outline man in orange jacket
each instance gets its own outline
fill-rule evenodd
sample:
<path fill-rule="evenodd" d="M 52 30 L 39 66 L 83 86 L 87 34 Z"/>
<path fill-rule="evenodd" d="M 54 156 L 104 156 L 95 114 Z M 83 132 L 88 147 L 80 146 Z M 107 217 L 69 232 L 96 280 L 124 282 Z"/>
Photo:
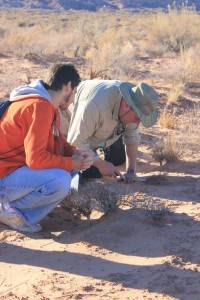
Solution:
<path fill-rule="evenodd" d="M 85 170 L 91 166 L 93 162 L 92 156 L 86 151 L 79 150 L 69 144 L 60 132 L 60 122 L 57 108 L 61 106 L 65 108 L 73 101 L 77 86 L 80 82 L 80 77 L 75 67 L 70 64 L 56 64 L 50 70 L 49 76 L 45 82 L 38 80 L 28 85 L 21 86 L 13 90 L 10 96 L 12 103 L 8 108 L 0 121 L 0 222 L 20 231 L 29 232 L 37 232 L 42 229 L 39 222 L 67 196 L 70 186 L 72 177 L 70 173 L 73 171 Z"/>

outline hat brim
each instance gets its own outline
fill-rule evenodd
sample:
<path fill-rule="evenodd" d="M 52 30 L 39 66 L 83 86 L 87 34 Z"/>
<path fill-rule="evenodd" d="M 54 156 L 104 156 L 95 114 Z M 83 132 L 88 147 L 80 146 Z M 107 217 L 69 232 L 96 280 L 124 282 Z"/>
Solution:
<path fill-rule="evenodd" d="M 122 82 L 119 87 L 120 92 L 123 98 L 129 103 L 132 108 L 136 113 L 144 127 L 148 128 L 154 125 L 156 122 L 158 116 L 158 112 L 157 109 L 155 110 L 149 115 L 148 116 L 142 113 L 136 106 L 133 100 L 135 99 L 136 101 L 136 97 L 134 93 L 134 89 L 138 87 L 137 86 L 131 83 L 127 82 Z"/>

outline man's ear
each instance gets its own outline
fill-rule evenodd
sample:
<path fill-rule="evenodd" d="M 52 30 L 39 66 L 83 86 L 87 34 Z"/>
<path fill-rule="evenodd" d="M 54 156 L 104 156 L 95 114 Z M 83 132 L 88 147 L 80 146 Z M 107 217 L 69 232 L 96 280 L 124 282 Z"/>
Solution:
<path fill-rule="evenodd" d="M 65 86 L 66 91 L 69 92 L 70 92 L 72 88 L 71 85 L 71 81 L 69 81 Z"/>
<path fill-rule="evenodd" d="M 123 98 L 122 99 L 122 106 L 125 108 L 130 107 L 129 103 Z"/>

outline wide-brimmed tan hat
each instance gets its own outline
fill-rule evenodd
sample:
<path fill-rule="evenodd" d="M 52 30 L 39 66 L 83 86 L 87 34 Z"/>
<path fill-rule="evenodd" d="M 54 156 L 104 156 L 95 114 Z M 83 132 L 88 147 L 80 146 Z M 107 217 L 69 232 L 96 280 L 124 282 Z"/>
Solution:
<path fill-rule="evenodd" d="M 122 82 L 119 87 L 120 92 L 124 99 L 127 101 L 138 116 L 142 124 L 146 127 L 150 127 L 154 125 L 157 119 L 158 115 L 157 105 L 158 101 L 158 96 L 156 92 L 152 87 L 145 83 L 142 83 L 137 86 L 131 83 L 127 82 Z"/>

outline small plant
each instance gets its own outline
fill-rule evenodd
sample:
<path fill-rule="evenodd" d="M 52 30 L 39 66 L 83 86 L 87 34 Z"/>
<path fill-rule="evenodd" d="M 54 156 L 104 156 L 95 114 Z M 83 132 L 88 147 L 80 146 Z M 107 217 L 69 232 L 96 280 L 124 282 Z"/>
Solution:
<path fill-rule="evenodd" d="M 148 200 L 150 201 L 147 201 L 142 204 L 142 208 L 144 208 L 145 215 L 149 216 L 152 220 L 154 222 L 158 225 L 159 224 L 165 221 L 166 216 L 170 213 L 168 209 L 165 205 L 161 203 L 157 203 L 152 200 Z"/>
<path fill-rule="evenodd" d="M 61 204 L 64 209 L 68 211 L 71 215 L 73 222 L 78 216 L 80 219 L 81 215 L 85 216 L 90 223 L 90 217 L 92 210 L 92 206 L 90 194 L 88 194 L 87 190 L 84 188 L 80 188 L 79 190 L 73 189 L 71 189 L 67 197 L 63 200 Z"/>
<path fill-rule="evenodd" d="M 155 144 L 152 149 L 152 157 L 161 164 L 159 165 L 162 166 L 163 162 L 164 161 L 168 162 L 172 162 L 178 159 L 182 155 L 184 150 L 181 144 L 177 142 L 177 141 L 174 134 L 169 134 L 165 137 L 163 137 L 158 140 Z"/>
<path fill-rule="evenodd" d="M 118 188 L 116 183 L 111 180 L 107 180 L 106 182 L 96 182 L 91 189 L 92 191 L 93 196 L 95 200 L 95 208 L 96 210 L 106 214 L 109 213 L 114 212 L 117 208 L 122 203 L 124 199 L 123 197 L 124 193 L 123 193 L 121 185 L 120 184 L 120 188 Z"/>
<path fill-rule="evenodd" d="M 24 58 L 25 58 L 31 62 L 35 63 L 38 64 L 36 63 L 41 63 L 42 60 L 40 55 L 39 55 L 36 53 L 30 52 L 26 54 L 25 53 Z"/>
<path fill-rule="evenodd" d="M 137 209 L 141 212 L 143 212 L 145 216 L 150 217 L 150 218 L 154 223 L 155 225 L 159 225 L 163 223 L 165 221 L 166 217 L 170 212 L 166 205 L 159 202 L 151 198 L 148 198 L 143 201 L 139 202 L 132 202 L 132 207 L 133 209 Z"/>
<path fill-rule="evenodd" d="M 75 189 L 71 189 L 67 197 L 62 201 L 61 206 L 70 213 L 73 221 L 78 217 L 85 216 L 90 223 L 90 217 L 92 210 L 96 210 L 105 214 L 113 212 L 117 209 L 118 206 L 124 202 L 125 194 L 120 184 L 120 188 L 118 188 L 116 182 L 111 180 L 106 180 L 106 182 L 98 181 L 94 181 L 82 187 L 77 190 Z"/>
<path fill-rule="evenodd" d="M 175 135 L 176 134 L 168 134 L 166 137 L 165 142 L 165 146 L 164 150 L 165 158 L 166 162 L 173 162 L 177 160 L 177 159 L 181 157 L 184 151 L 184 148 L 183 148 L 181 143 L 178 143 L 176 138 Z"/>
<path fill-rule="evenodd" d="M 161 139 L 157 141 L 152 149 L 152 157 L 161 164 L 159 165 L 162 166 L 164 159 L 165 161 L 164 146 L 164 141 L 165 140 Z"/>

